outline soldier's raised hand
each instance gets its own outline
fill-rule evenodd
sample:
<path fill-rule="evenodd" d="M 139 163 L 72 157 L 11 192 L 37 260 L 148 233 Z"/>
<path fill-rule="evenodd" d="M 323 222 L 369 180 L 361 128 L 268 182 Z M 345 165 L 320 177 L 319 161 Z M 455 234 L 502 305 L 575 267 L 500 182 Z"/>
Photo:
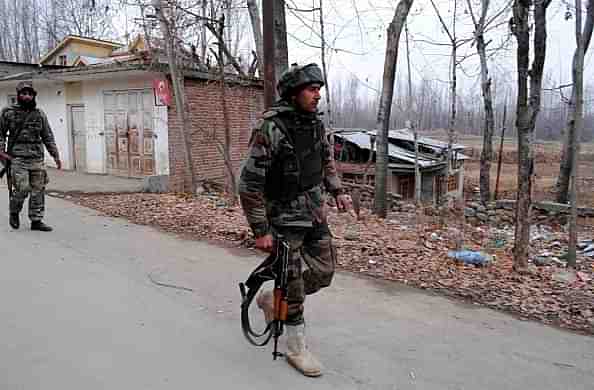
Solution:
<path fill-rule="evenodd" d="M 336 200 L 337 206 L 340 211 L 347 212 L 352 212 L 352 200 L 349 194 L 341 194 L 336 197 Z"/>

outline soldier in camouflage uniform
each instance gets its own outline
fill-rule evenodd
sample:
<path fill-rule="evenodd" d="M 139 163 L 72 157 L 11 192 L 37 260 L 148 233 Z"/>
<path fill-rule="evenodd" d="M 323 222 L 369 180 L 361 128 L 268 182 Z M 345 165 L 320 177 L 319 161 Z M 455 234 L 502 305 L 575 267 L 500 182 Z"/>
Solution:
<path fill-rule="evenodd" d="M 320 97 L 320 89 L 324 84 L 320 69 L 315 63 L 300 67 L 295 64 L 280 79 L 277 86 L 281 99 L 266 112 L 251 137 L 249 153 L 241 172 L 239 190 L 242 207 L 256 239 L 256 247 L 266 251 L 272 251 L 274 233 L 282 234 L 291 246 L 288 289 L 287 361 L 306 376 L 321 376 L 321 364 L 306 346 L 303 310 L 305 297 L 330 285 L 335 268 L 336 254 L 326 220 L 324 186 L 327 192 L 336 198 L 338 207 L 347 210 L 351 208 L 350 197 L 343 192 L 323 125 L 318 117 L 317 108 Z M 265 291 L 257 297 L 257 304 L 264 312 L 267 322 L 273 318 L 273 296 L 271 291 Z"/>
<path fill-rule="evenodd" d="M 19 215 L 27 196 L 29 196 L 28 212 L 31 223 L 31 230 L 46 231 L 52 231 L 51 227 L 42 222 L 45 209 L 45 188 L 48 181 L 47 173 L 44 167 L 44 144 L 59 169 L 61 169 L 61 162 L 53 134 L 45 113 L 36 107 L 36 93 L 31 82 L 25 81 L 17 84 L 17 104 L 3 109 L 0 115 L 0 150 L 5 151 L 12 157 L 10 164 L 10 177 L 13 188 L 10 195 L 9 223 L 12 228 L 18 229 L 20 225 Z"/>

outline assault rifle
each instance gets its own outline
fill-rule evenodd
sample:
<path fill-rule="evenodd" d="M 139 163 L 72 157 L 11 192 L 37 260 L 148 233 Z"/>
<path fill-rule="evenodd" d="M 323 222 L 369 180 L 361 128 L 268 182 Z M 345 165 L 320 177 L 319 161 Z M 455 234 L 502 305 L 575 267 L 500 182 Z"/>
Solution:
<path fill-rule="evenodd" d="M 1 151 L 0 152 L 0 162 L 1 160 L 4 166 L 0 171 L 0 180 L 6 173 L 7 177 L 7 185 L 9 193 L 9 198 L 13 195 L 12 182 L 11 172 L 10 174 L 12 156 L 8 154 Z"/>
<path fill-rule="evenodd" d="M 245 283 L 240 283 L 239 286 L 242 298 L 241 309 L 241 323 L 243 332 L 247 340 L 252 344 L 256 346 L 266 346 L 272 337 L 274 341 L 273 359 L 275 360 L 283 354 L 278 352 L 278 339 L 283 334 L 284 328 L 284 324 L 287 318 L 288 310 L 288 265 L 289 261 L 290 247 L 282 235 L 275 236 L 275 246 L 274 250 L 250 275 Z M 255 332 L 251 327 L 249 316 L 249 308 L 251 304 L 263 283 L 274 279 L 274 318 L 266 327 L 263 332 L 259 333 Z"/>

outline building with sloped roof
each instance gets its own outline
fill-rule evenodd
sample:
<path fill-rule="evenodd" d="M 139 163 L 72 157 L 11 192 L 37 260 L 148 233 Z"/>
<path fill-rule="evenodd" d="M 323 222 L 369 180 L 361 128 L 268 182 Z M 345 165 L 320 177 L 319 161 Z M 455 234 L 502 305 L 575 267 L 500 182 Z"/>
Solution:
<path fill-rule="evenodd" d="M 154 176 L 166 176 L 170 191 L 183 190 L 185 172 L 184 145 L 181 132 L 182 126 L 178 119 L 168 66 L 161 50 L 149 50 L 144 39 L 140 36 L 127 45 L 77 36 L 69 36 L 42 57 L 39 64 L 0 64 L 0 71 L 7 69 L 0 77 L 0 106 L 13 103 L 16 98 L 15 86 L 22 80 L 32 80 L 38 94 L 38 104 L 46 113 L 55 135 L 65 168 L 85 172 L 139 178 Z M 198 180 L 225 183 L 226 175 L 224 158 L 218 147 L 225 134 L 225 123 L 229 123 L 231 134 L 231 160 L 237 169 L 247 150 L 250 133 L 263 107 L 263 86 L 259 79 L 228 74 L 224 83 L 229 119 L 225 120 L 221 109 L 223 96 L 219 71 L 209 71 L 199 64 L 192 66 L 192 53 L 182 52 L 181 56 L 185 95 L 192 129 L 191 142 L 193 161 Z M 54 165 L 49 158 L 48 165 Z"/>
<path fill-rule="evenodd" d="M 425 202 L 438 203 L 446 194 L 456 197 L 463 196 L 464 162 L 468 157 L 462 153 L 465 147 L 459 144 L 452 145 L 451 173 L 446 180 L 447 155 L 448 143 L 426 137 L 418 137 L 419 154 L 417 158 L 415 152 L 414 133 L 407 129 L 389 130 L 388 159 L 388 191 L 399 195 L 404 199 L 413 199 L 415 192 L 415 162 L 418 161 L 421 178 L 421 200 Z M 332 134 L 334 138 L 334 154 L 338 170 L 343 180 L 361 184 L 373 185 L 375 180 L 375 161 L 377 132 L 373 130 L 357 129 L 335 129 Z"/>

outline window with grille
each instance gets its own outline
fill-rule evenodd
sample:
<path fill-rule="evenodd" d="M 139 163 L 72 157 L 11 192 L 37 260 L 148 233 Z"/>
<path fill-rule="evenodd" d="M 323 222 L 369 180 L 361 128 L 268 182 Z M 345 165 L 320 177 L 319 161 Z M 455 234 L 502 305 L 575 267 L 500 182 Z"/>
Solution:
<path fill-rule="evenodd" d="M 414 181 L 414 177 L 410 176 L 400 176 L 398 180 L 398 193 L 405 199 L 410 199 L 414 197 L 414 187 L 415 183 Z"/>
<path fill-rule="evenodd" d="M 457 177 L 458 179 L 458 174 L 453 174 L 455 175 L 450 175 L 448 179 L 448 192 L 456 191 L 458 187 L 458 182 Z"/>

